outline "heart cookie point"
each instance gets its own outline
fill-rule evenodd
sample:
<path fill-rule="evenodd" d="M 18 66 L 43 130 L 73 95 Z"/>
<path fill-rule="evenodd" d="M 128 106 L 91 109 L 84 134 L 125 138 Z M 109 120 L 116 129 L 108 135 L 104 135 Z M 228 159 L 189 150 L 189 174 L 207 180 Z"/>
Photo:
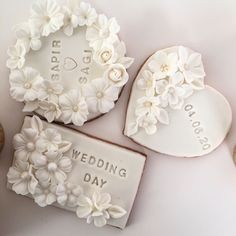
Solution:
<path fill-rule="evenodd" d="M 143 66 L 134 82 L 128 106 L 124 134 L 130 138 L 135 142 L 153 151 L 169 155 L 183 157 L 194 157 L 206 155 L 218 147 L 224 140 L 231 126 L 232 118 L 232 112 L 229 104 L 222 94 L 211 87 L 203 84 L 205 74 L 201 62 L 200 54 L 194 52 L 188 49 L 181 47 L 173 47 L 158 52 L 151 56 Z M 204 77 L 193 80 L 190 68 L 195 62 L 194 72 Z M 148 108 L 144 105 L 147 101 L 152 102 L 152 106 Z M 151 83 L 144 83 L 148 81 L 152 81 L 152 87 L 149 86 Z M 186 62 L 184 66 L 181 60 Z M 196 71 L 196 64 L 198 67 Z"/>

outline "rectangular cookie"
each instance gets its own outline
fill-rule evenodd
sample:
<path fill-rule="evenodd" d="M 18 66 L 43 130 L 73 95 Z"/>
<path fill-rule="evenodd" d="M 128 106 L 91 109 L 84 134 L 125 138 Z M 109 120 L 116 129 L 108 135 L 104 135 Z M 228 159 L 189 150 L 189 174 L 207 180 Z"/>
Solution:
<path fill-rule="evenodd" d="M 126 225 L 133 205 L 143 171 L 146 157 L 142 154 L 127 148 L 119 146 L 61 126 L 42 121 L 36 116 L 33 117 L 25 117 L 24 123 L 20 134 L 15 135 L 14 140 L 14 144 L 15 152 L 13 164 L 8 173 L 8 186 L 18 194 L 30 196 L 34 199 L 36 203 L 43 207 L 51 204 L 58 207 L 75 212 L 79 218 L 84 218 L 89 223 L 93 223 L 100 228 L 106 224 L 123 229 Z"/>

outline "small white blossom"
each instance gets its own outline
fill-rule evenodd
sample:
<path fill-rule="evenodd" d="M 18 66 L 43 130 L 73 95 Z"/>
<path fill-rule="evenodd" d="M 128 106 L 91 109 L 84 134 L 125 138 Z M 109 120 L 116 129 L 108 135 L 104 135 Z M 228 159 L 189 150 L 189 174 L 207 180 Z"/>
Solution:
<path fill-rule="evenodd" d="M 65 184 L 60 184 L 58 185 L 56 190 L 57 200 L 58 203 L 63 206 L 67 206 L 71 208 L 73 208 L 77 206 L 77 201 L 79 196 L 83 193 L 83 189 L 79 186 L 74 185 L 70 183 L 63 183 Z"/>
<path fill-rule="evenodd" d="M 194 89 L 203 89 L 204 87 L 204 80 L 205 74 L 203 65 L 201 57 L 201 54 L 195 52 L 190 54 L 187 49 L 187 48 L 180 46 L 179 49 L 179 60 L 178 65 L 180 70 L 184 75 L 186 83 L 190 84 L 193 88 Z"/>
<path fill-rule="evenodd" d="M 26 22 L 21 24 L 20 24 L 15 27 L 15 31 L 16 37 L 18 41 L 16 42 L 23 45 L 27 52 L 31 49 L 36 51 L 40 49 L 42 44 L 40 38 L 40 33 L 35 26 L 34 28 L 33 26 L 30 22 Z"/>
<path fill-rule="evenodd" d="M 24 46 L 25 45 L 19 44 L 14 45 L 16 46 L 12 46 L 8 49 L 7 53 L 9 57 L 6 64 L 9 69 L 20 69 L 24 66 L 25 62 L 25 58 L 26 50 Z"/>
<path fill-rule="evenodd" d="M 86 35 L 86 39 L 90 42 L 90 46 L 97 50 L 98 48 L 102 47 L 103 44 L 111 44 L 117 41 L 118 39 L 117 33 L 119 32 L 120 28 L 115 19 L 116 18 L 112 18 L 108 20 L 106 16 L 104 15 L 99 15 L 96 22 L 89 27 L 87 29 Z"/>
<path fill-rule="evenodd" d="M 59 98 L 59 102 L 62 112 L 61 118 L 64 122 L 66 124 L 73 123 L 73 124 L 78 126 L 82 126 L 87 119 L 88 114 L 88 109 L 87 104 L 84 97 L 81 94 L 79 90 L 70 90 L 68 93 L 64 94 Z"/>
<path fill-rule="evenodd" d="M 11 185 L 12 183 L 12 190 L 16 192 L 18 194 L 25 195 L 30 194 L 28 193 L 34 194 L 36 186 L 37 186 L 38 182 L 36 178 L 34 176 L 32 172 L 32 164 L 31 166 L 28 162 L 18 161 L 17 161 L 14 166 L 10 167 L 9 171 L 7 175 L 8 181 Z"/>
<path fill-rule="evenodd" d="M 56 185 L 51 185 L 47 184 L 44 186 L 43 184 L 39 184 L 36 188 L 33 196 L 35 203 L 36 203 L 41 207 L 45 207 L 54 203 L 55 201 L 56 203 L 56 196 L 55 192 L 56 190 Z"/>
<path fill-rule="evenodd" d="M 96 227 L 102 227 L 106 225 L 107 224 L 107 220 L 111 218 L 117 219 L 123 217 L 126 213 L 126 212 L 122 207 L 114 205 L 111 204 L 111 198 L 110 194 L 106 193 L 104 193 L 94 192 L 91 198 L 83 194 L 80 195 L 78 199 L 78 207 L 76 212 L 78 217 L 81 218 L 86 218 L 89 224 L 93 222 Z"/>
<path fill-rule="evenodd" d="M 22 70 L 13 70 L 10 75 L 10 92 L 12 97 L 16 100 L 22 102 L 30 102 L 36 100 L 38 97 L 38 91 L 42 83 L 43 79 L 40 75 L 38 71 L 30 67 L 26 67 Z"/>
<path fill-rule="evenodd" d="M 90 26 L 95 22 L 97 18 L 97 14 L 95 9 L 91 7 L 91 5 L 89 3 L 81 2 L 78 11 L 78 19 L 80 27 L 85 25 Z"/>
<path fill-rule="evenodd" d="M 40 156 L 34 160 L 34 168 L 38 170 L 35 173 L 36 176 L 40 183 L 47 184 L 50 182 L 53 183 L 62 183 L 66 180 L 67 176 L 66 172 L 67 173 L 71 172 L 72 168 L 72 163 L 71 159 L 58 152 L 54 151 L 50 151 L 45 153 L 46 154 Z"/>
<path fill-rule="evenodd" d="M 177 53 L 171 53 L 167 54 L 166 52 L 160 51 L 161 52 L 157 52 L 154 56 L 153 59 L 148 65 L 150 69 L 154 74 L 154 77 L 156 77 L 156 79 L 162 79 L 172 75 L 178 70 L 178 64 L 177 66 L 178 61 L 178 57 Z"/>
<path fill-rule="evenodd" d="M 137 85 L 139 89 L 144 90 L 147 96 L 153 96 L 155 93 L 155 89 L 156 81 L 153 76 L 153 72 L 152 74 L 149 70 L 145 70 L 143 73 L 141 78 L 137 81 Z"/>
<path fill-rule="evenodd" d="M 98 78 L 100 79 L 95 79 L 90 82 L 90 84 L 84 86 L 83 89 L 83 94 L 86 98 L 86 103 L 87 101 L 89 111 L 96 113 L 97 112 L 105 113 L 109 111 L 113 108 L 115 104 L 113 103 L 118 99 L 119 93 L 119 89 L 116 87 L 109 85 L 108 81 L 106 81 L 102 78 Z"/>
<path fill-rule="evenodd" d="M 61 8 L 60 7 L 55 0 L 38 0 L 37 2 L 32 5 L 31 12 L 31 16 L 30 20 L 35 26 L 36 27 L 40 29 L 42 36 L 47 36 L 51 33 L 53 33 L 59 30 L 64 23 L 64 16 L 61 12 Z"/>

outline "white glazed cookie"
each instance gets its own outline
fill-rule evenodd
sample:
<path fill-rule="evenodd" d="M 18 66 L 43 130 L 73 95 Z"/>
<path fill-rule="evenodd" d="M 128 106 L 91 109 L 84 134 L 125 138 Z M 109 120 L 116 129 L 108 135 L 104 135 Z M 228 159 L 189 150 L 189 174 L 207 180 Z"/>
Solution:
<path fill-rule="evenodd" d="M 7 67 L 11 69 L 10 76 L 10 90 L 11 96 L 17 101 L 25 103 L 23 111 L 28 112 L 35 111 L 46 118 L 50 122 L 55 120 L 74 125 L 81 126 L 87 121 L 96 118 L 105 113 L 109 112 L 114 106 L 119 96 L 123 86 L 127 83 L 129 77 L 127 71 L 133 62 L 133 59 L 125 56 L 126 52 L 126 48 L 124 42 L 120 41 L 118 35 L 120 28 L 115 18 L 108 19 L 105 15 L 97 13 L 95 9 L 88 3 L 70 0 L 64 5 L 60 5 L 54 0 L 39 0 L 31 7 L 29 20 L 16 26 L 15 29 L 16 39 L 16 44 L 8 49 L 9 58 L 7 62 Z"/>
<path fill-rule="evenodd" d="M 7 175 L 8 179 L 8 187 L 18 194 L 25 195 L 32 197 L 37 204 L 42 207 L 52 204 L 59 207 L 76 213 L 79 218 L 85 219 L 87 223 L 94 223 L 95 226 L 101 227 L 107 224 L 123 229 L 125 226 L 129 217 L 139 185 L 141 178 L 146 158 L 143 154 L 89 136 L 64 127 L 43 122 L 36 116 L 31 118 L 26 116 L 21 132 L 14 137 L 14 145 L 15 151 L 13 164 Z"/>
<path fill-rule="evenodd" d="M 145 147 L 157 152 L 175 156 L 190 157 L 201 156 L 211 152 L 223 141 L 230 128 L 232 120 L 232 114 L 230 106 L 225 98 L 216 90 L 204 84 L 204 80 L 205 74 L 202 61 L 200 54 L 182 46 L 173 47 L 158 51 L 148 59 L 141 69 L 137 77 L 134 82 L 128 106 L 125 128 L 124 133 L 133 140 Z"/>

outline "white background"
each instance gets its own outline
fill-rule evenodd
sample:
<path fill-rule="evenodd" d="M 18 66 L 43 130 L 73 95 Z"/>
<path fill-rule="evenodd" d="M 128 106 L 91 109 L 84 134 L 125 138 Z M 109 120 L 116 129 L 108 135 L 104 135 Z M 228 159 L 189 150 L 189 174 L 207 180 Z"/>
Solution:
<path fill-rule="evenodd" d="M 60 236 L 65 235 L 110 236 L 114 235 L 131 236 L 137 235 L 162 236 L 236 236 L 236 170 L 232 161 L 233 146 L 236 142 L 236 123 L 233 123 L 232 129 L 225 142 L 213 153 L 204 157 L 190 159 L 171 157 L 150 153 L 147 162 L 140 189 L 130 218 L 128 227 L 123 231 L 110 227 L 98 229 L 84 223 L 73 214 L 51 207 L 41 209 L 28 198 L 19 196 L 6 189 L 6 174 L 12 160 L 12 136 L 19 131 L 23 119 L 22 106 L 9 98 L 8 71 L 5 66 L 7 46 L 13 43 L 13 34 L 10 29 L 14 24 L 26 20 L 28 16 L 28 10 L 33 0 L 1 0 L 0 27 L 0 120 L 6 131 L 6 144 L 0 160 L 0 236 L 36 236 L 41 235 Z M 109 16 L 116 16 L 122 30 L 120 36 L 127 43 L 128 54 L 136 59 L 130 71 L 131 79 L 116 107 L 111 113 L 83 127 L 86 132 L 94 134 L 99 137 L 132 147 L 139 148 L 122 135 L 127 101 L 131 83 L 137 71 L 146 58 L 156 50 L 173 45 L 184 45 L 202 53 L 206 72 L 207 73 L 206 82 L 224 94 L 231 104 L 235 116 L 236 114 L 236 57 L 236 2 L 232 0 L 161 0 L 93 0 L 93 4 L 100 12 L 104 12 Z"/>

